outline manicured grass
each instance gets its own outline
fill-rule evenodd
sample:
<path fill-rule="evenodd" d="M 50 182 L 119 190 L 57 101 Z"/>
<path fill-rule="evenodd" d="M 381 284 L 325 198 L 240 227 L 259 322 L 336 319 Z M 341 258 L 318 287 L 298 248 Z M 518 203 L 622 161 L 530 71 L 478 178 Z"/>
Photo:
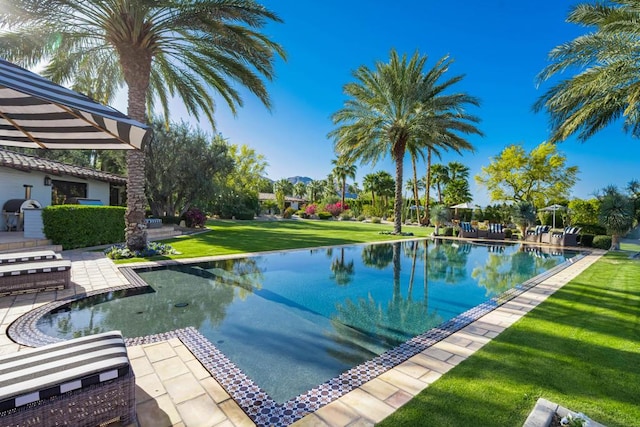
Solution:
<path fill-rule="evenodd" d="M 191 236 L 186 236 L 162 241 L 170 244 L 182 254 L 169 256 L 150 258 L 155 260 L 200 257 L 275 250 L 279 250 L 358 243 L 404 239 L 411 237 L 380 234 L 381 231 L 393 231 L 393 226 L 389 224 L 381 224 L 361 223 L 353 221 L 325 221 L 303 220 L 273 221 L 232 221 L 208 221 L 207 226 L 211 231 Z M 411 232 L 417 237 L 426 237 L 434 231 L 432 227 L 403 226 L 403 232 Z M 137 262 L 146 260 L 141 258 L 132 258 L 121 262 Z"/>
<path fill-rule="evenodd" d="M 624 251 L 636 252 L 640 252 L 640 244 L 632 243 L 621 243 L 620 248 Z"/>
<path fill-rule="evenodd" d="M 609 253 L 531 312 L 468 359 L 449 372 L 380 424 L 384 426 L 522 426 L 539 396 L 586 415 L 608 426 L 640 426 L 640 261 L 628 259 L 628 253 Z"/>

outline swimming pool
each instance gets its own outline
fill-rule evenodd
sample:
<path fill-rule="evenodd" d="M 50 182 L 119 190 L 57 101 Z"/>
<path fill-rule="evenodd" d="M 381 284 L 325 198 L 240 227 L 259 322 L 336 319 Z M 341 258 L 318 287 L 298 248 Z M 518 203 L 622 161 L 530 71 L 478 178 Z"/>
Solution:
<path fill-rule="evenodd" d="M 277 402 L 283 402 L 395 347 L 411 338 L 448 321 L 510 288 L 533 277 L 573 256 L 575 252 L 551 253 L 520 245 L 475 245 L 465 242 L 415 240 L 402 242 L 305 250 L 167 267 L 141 269 L 136 272 L 151 286 L 132 290 L 104 293 L 61 306 L 37 320 L 37 328 L 45 334 L 65 338 L 119 328 L 128 337 L 143 336 L 193 326 Z"/>

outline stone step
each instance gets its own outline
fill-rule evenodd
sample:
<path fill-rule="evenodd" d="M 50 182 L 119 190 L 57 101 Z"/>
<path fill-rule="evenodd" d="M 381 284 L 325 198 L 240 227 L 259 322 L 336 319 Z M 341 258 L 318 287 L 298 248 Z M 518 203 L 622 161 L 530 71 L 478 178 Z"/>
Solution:
<path fill-rule="evenodd" d="M 0 242 L 0 252 L 4 253 L 17 252 L 41 250 L 52 250 L 56 252 L 62 251 L 62 245 L 53 245 L 50 240 L 24 240 L 26 241 L 8 242 Z"/>

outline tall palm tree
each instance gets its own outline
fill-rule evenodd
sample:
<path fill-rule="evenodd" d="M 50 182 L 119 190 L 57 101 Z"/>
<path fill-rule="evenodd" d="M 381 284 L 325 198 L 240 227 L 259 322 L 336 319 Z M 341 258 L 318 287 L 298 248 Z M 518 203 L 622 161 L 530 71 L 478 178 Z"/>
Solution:
<path fill-rule="evenodd" d="M 591 27 L 593 31 L 554 48 L 549 54 L 550 63 L 537 77 L 541 83 L 568 69 L 577 69 L 577 74 L 558 83 L 545 92 L 533 107 L 537 111 L 544 109 L 550 114 L 551 134 L 550 142 L 562 141 L 574 134 L 583 142 L 605 127 L 621 118 L 624 130 L 636 137 L 640 136 L 640 92 L 637 79 L 640 75 L 640 64 L 637 60 L 640 50 L 640 8 L 637 0 L 617 0 L 613 2 L 582 3 L 572 7 L 566 21 L 585 27 Z"/>
<path fill-rule="evenodd" d="M 468 179 L 470 170 L 469 167 L 459 162 L 453 161 L 448 163 L 447 168 L 449 175 L 449 179 L 452 181 L 459 179 Z"/>
<path fill-rule="evenodd" d="M 440 80 L 448 70 L 451 62 L 447 57 L 440 59 L 432 69 L 423 74 L 427 58 L 416 53 L 409 59 L 406 54 L 401 57 L 392 49 L 388 63 L 378 61 L 373 70 L 361 65 L 354 73 L 356 81 L 345 85 L 344 90 L 349 97 L 343 108 L 335 113 L 332 118 L 337 127 L 328 135 L 334 139 L 337 152 L 350 158 L 374 164 L 389 153 L 395 164 L 394 233 L 401 233 L 403 169 L 403 160 L 408 144 L 421 139 L 425 147 L 429 142 L 442 140 L 441 134 L 447 129 L 442 119 L 444 113 L 459 115 L 461 107 L 467 104 L 478 105 L 478 100 L 463 93 L 445 95 L 443 92 L 462 79 L 462 75 L 442 82 Z"/>
<path fill-rule="evenodd" d="M 284 213 L 286 203 L 285 202 L 287 195 L 291 195 L 293 192 L 293 184 L 287 178 L 283 178 L 273 183 L 273 191 L 275 194 L 277 203 L 279 208 L 282 213 Z"/>
<path fill-rule="evenodd" d="M 378 186 L 377 182 L 378 180 L 378 175 L 374 173 L 371 173 L 364 176 L 363 181 L 363 191 L 371 191 L 372 201 L 372 206 L 375 206 L 375 192 Z"/>
<path fill-rule="evenodd" d="M 345 203 L 346 183 L 346 179 L 349 178 L 355 179 L 356 172 L 357 168 L 355 164 L 349 163 L 345 158 L 341 158 L 331 160 L 334 167 L 332 171 L 333 175 L 340 181 L 342 190 L 341 193 L 341 201 L 344 210 Z"/>
<path fill-rule="evenodd" d="M 49 62 L 43 72 L 44 76 L 58 83 L 66 83 L 77 89 L 90 91 L 95 98 L 106 103 L 113 100 L 119 89 L 126 84 L 128 92 L 128 116 L 143 123 L 147 123 L 147 114 L 158 102 L 168 118 L 169 100 L 174 97 L 182 99 L 188 112 L 196 117 L 202 112 L 214 125 L 215 92 L 223 99 L 234 113 L 244 102 L 231 82 L 239 83 L 255 95 L 269 108 L 271 104 L 262 77 L 271 80 L 274 75 L 273 66 L 275 55 L 285 56 L 281 47 L 259 32 L 270 21 L 280 22 L 278 16 L 253 0 L 200 0 L 196 2 L 177 2 L 169 0 L 104 0 L 82 1 L 52 0 L 14 0 L 3 5 L 0 11 L 0 22 L 7 31 L 0 35 L 0 57 L 27 66 L 34 66 L 44 60 Z M 127 153 L 128 184 L 127 188 L 126 241 L 130 249 L 142 249 L 146 244 L 144 174 L 144 151 L 132 150 Z"/>
<path fill-rule="evenodd" d="M 324 187 L 324 183 L 320 180 L 312 180 L 307 186 L 307 195 L 312 203 L 319 201 L 319 195 L 323 193 Z"/>
<path fill-rule="evenodd" d="M 438 196 L 438 203 L 442 204 L 443 200 L 442 196 L 443 194 L 443 185 L 446 185 L 449 181 L 449 171 L 447 166 L 443 164 L 438 163 L 431 166 L 431 183 L 435 188 L 437 192 Z"/>
<path fill-rule="evenodd" d="M 297 181 L 293 186 L 293 194 L 298 197 L 303 198 L 306 193 L 307 188 L 306 184 L 302 181 Z"/>

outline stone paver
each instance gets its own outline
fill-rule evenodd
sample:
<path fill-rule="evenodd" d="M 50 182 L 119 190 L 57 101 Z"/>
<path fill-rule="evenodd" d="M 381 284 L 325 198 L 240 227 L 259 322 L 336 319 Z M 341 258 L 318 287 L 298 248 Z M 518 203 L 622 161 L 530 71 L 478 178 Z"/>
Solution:
<path fill-rule="evenodd" d="M 296 427 L 312 426 L 317 427 L 357 427 L 372 426 L 383 419 L 484 345 L 597 260 L 602 253 L 597 251 L 523 294 L 419 354 L 294 423 Z M 224 427 L 255 426 L 252 421 L 222 387 L 177 338 L 157 343 L 129 347 L 128 352 L 136 378 L 137 415 L 140 427 L 154 427 L 207 426 Z M 68 296 L 128 284 L 126 279 L 113 264 L 99 252 L 68 251 L 63 256 L 72 260 L 72 281 L 74 285 L 71 289 L 4 297 L 0 298 L 0 354 L 14 353 L 23 349 L 5 336 L 10 323 L 25 313 L 43 304 Z"/>

